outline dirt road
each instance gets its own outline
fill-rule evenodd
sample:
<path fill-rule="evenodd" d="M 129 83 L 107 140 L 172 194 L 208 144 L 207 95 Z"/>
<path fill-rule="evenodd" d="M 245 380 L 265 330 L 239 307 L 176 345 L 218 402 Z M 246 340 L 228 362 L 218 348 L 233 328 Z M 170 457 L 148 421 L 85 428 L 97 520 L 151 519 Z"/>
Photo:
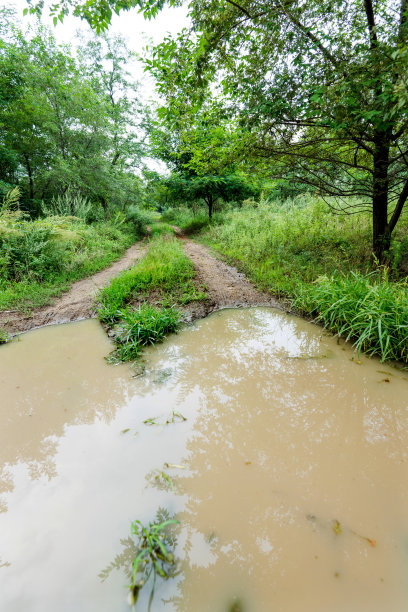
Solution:
<path fill-rule="evenodd" d="M 182 241 L 186 253 L 193 263 L 197 274 L 197 282 L 206 286 L 208 294 L 208 301 L 205 305 L 196 304 L 197 313 L 192 312 L 192 318 L 206 315 L 215 310 L 230 307 L 268 306 L 282 309 L 282 305 L 271 295 L 257 290 L 247 278 L 235 268 L 221 261 L 211 254 L 210 250 L 204 246 L 186 238 L 181 233 L 176 232 Z"/>
<path fill-rule="evenodd" d="M 281 304 L 271 295 L 258 291 L 246 277 L 235 268 L 224 263 L 211 254 L 208 248 L 185 237 L 179 228 L 175 228 L 177 237 L 182 241 L 186 253 L 193 263 L 197 274 L 197 285 L 207 287 L 208 299 L 204 301 L 191 303 L 182 308 L 186 320 L 190 321 L 207 316 L 212 311 L 228 307 L 269 306 L 282 309 Z M 0 325 L 13 335 L 46 325 L 63 323 L 95 317 L 93 303 L 96 292 L 121 271 L 131 266 L 134 261 L 141 258 L 148 248 L 145 243 L 137 243 L 128 249 L 124 256 L 111 266 L 90 277 L 74 283 L 69 291 L 51 305 L 34 311 L 29 316 L 17 311 L 0 311 Z"/>

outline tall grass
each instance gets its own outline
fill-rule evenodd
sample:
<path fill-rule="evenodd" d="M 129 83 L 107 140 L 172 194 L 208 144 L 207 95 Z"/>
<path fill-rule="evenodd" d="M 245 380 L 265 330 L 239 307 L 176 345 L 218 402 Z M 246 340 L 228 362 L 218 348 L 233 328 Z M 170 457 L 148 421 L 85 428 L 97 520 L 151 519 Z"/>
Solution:
<path fill-rule="evenodd" d="M 336 334 L 354 342 L 356 350 L 380 355 L 382 360 L 400 360 L 408 363 L 408 285 L 406 280 L 399 282 L 390 282 L 386 270 L 382 273 L 359 274 L 355 272 L 345 275 L 337 272 L 330 277 L 319 277 L 313 284 L 303 287 L 293 305 L 300 310 L 316 316 L 316 320 L 323 323 L 325 327 Z"/>
<path fill-rule="evenodd" d="M 191 208 L 183 207 L 171 208 L 164 212 L 161 217 L 163 221 L 181 228 L 185 234 L 190 235 L 195 234 L 212 225 L 217 225 L 223 222 L 225 216 L 225 212 L 214 212 L 211 221 L 208 215 L 208 209 L 205 207 L 198 207 L 194 213 Z"/>
<path fill-rule="evenodd" d="M 88 225 L 81 219 L 74 217 L 49 217 L 32 221 L 20 211 L 3 210 L 0 214 L 0 309 L 17 308 L 28 309 L 44 305 L 54 296 L 58 295 L 76 280 L 90 275 L 107 266 L 120 256 L 123 251 L 135 241 L 132 229 L 127 224 L 119 227 L 109 222 L 104 222 Z"/>
<path fill-rule="evenodd" d="M 216 249 L 232 260 L 239 262 L 246 273 L 254 279 L 259 285 L 272 291 L 279 296 L 293 296 L 297 291 L 299 283 L 313 281 L 319 275 L 329 274 L 336 269 L 368 271 L 370 267 L 371 255 L 370 243 L 371 239 L 369 220 L 367 216 L 340 217 L 331 213 L 326 204 L 320 199 L 305 198 L 293 201 L 266 203 L 261 204 L 257 207 L 247 207 L 232 212 L 227 215 L 223 224 L 212 227 L 205 235 L 205 240 Z"/>
<path fill-rule="evenodd" d="M 291 201 L 254 204 L 229 213 L 222 225 L 212 227 L 200 238 L 235 263 L 261 287 L 286 300 L 301 311 L 312 315 L 335 333 L 353 341 L 357 349 L 380 355 L 382 360 L 391 359 L 407 361 L 408 301 L 406 281 L 397 282 L 399 277 L 403 279 L 408 270 L 408 237 L 406 217 L 401 220 L 389 254 L 391 281 L 388 274 L 372 273 L 371 233 L 371 219 L 369 214 L 347 216 L 334 214 L 322 199 L 306 196 Z"/>

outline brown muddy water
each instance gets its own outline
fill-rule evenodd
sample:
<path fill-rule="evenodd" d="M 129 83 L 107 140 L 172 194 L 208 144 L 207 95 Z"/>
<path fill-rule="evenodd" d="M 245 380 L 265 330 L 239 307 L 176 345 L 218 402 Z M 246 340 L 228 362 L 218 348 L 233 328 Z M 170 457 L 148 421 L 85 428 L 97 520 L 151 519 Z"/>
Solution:
<path fill-rule="evenodd" d="M 178 518 L 176 555 L 180 562 L 180 574 L 167 581 L 157 581 L 152 612 L 407 612 L 408 603 L 408 375 L 369 359 L 353 357 L 352 351 L 307 322 L 268 308 L 220 311 L 146 352 L 146 374 L 133 378 L 130 366 L 112 366 L 103 361 L 111 346 L 96 320 L 36 330 L 0 350 L 1 415 L 0 440 L 0 610 L 7 612 L 126 612 L 127 567 L 133 553 L 129 538 L 132 519 L 148 523 L 161 508 Z M 146 612 L 150 591 L 144 587 L 135 611 Z M 174 488 L 157 475 L 161 470 L 171 479 Z"/>

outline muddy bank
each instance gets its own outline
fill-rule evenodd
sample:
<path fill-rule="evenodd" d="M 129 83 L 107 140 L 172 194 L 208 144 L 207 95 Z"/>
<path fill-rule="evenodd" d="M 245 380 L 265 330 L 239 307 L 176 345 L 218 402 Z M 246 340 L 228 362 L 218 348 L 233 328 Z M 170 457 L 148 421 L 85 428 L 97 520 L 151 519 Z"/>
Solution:
<path fill-rule="evenodd" d="M 144 243 L 138 242 L 127 250 L 124 256 L 109 267 L 104 269 L 90 277 L 81 280 L 73 284 L 70 290 L 55 300 L 53 304 L 33 311 L 28 314 L 18 311 L 0 311 L 0 325 L 12 335 L 48 325 L 65 323 L 95 317 L 94 306 L 94 297 L 98 290 L 105 285 L 114 277 L 122 271 L 131 266 L 134 261 L 140 259 L 145 253 L 148 246 Z"/>

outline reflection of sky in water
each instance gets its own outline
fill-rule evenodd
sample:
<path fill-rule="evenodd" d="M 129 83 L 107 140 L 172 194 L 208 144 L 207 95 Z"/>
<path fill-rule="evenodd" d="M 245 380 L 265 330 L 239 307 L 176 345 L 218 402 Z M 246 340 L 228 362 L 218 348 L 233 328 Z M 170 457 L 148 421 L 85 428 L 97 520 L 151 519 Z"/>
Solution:
<path fill-rule="evenodd" d="M 124 575 L 114 569 L 103 584 L 97 577 L 126 546 L 131 520 L 150 521 L 161 506 L 180 519 L 178 554 L 184 560 L 183 571 L 174 581 L 160 585 L 152 611 L 200 612 L 227 609 L 237 598 L 254 612 L 269 610 L 336 610 L 337 601 L 357 602 L 364 584 L 368 608 L 354 607 L 359 610 L 379 610 L 392 593 L 395 612 L 402 610 L 399 552 L 394 530 L 407 530 L 408 511 L 406 458 L 407 438 L 406 383 L 397 373 L 390 384 L 384 386 L 378 362 L 362 358 L 362 366 L 351 361 L 351 350 L 337 346 L 335 339 L 324 337 L 321 329 L 299 319 L 266 309 L 219 312 L 146 352 L 146 375 L 132 379 L 129 368 L 108 366 L 102 360 L 110 345 L 95 321 L 40 331 L 23 337 L 22 344 L 0 352 L 1 382 L 8 385 L 10 404 L 2 409 L 1 450 L 4 499 L 9 510 L 0 515 L 2 538 L 1 562 L 11 562 L 10 567 L 0 567 L 0 584 L 5 610 L 124 610 Z M 373 556 L 363 536 L 374 536 L 382 543 Z M 153 476 L 162 470 L 172 479 L 174 490 Z M 330 580 L 341 571 L 343 595 Z M 183 414 L 188 421 L 171 423 L 173 411 Z M 341 521 L 342 537 L 334 535 L 333 519 Z M 146 596 L 142 592 L 139 610 L 147 609 Z M 18 374 L 12 374 L 13 359 L 20 364 Z M 160 424 L 147 426 L 143 421 L 154 418 Z"/>

